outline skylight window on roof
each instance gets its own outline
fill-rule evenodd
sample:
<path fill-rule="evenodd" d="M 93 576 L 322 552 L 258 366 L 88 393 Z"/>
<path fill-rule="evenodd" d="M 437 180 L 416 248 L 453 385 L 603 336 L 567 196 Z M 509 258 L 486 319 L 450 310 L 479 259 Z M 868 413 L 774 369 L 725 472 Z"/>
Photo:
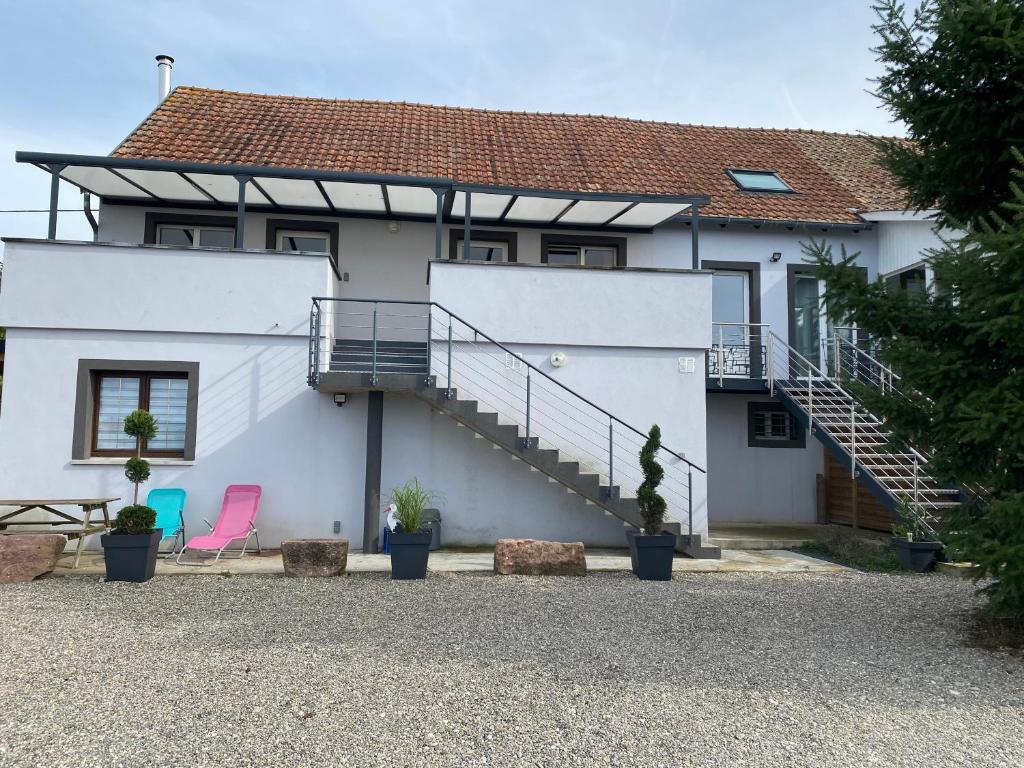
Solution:
<path fill-rule="evenodd" d="M 776 172 L 770 171 L 728 169 L 727 173 L 737 185 L 741 189 L 745 191 L 766 192 L 793 192 L 792 188 L 780 178 Z"/>

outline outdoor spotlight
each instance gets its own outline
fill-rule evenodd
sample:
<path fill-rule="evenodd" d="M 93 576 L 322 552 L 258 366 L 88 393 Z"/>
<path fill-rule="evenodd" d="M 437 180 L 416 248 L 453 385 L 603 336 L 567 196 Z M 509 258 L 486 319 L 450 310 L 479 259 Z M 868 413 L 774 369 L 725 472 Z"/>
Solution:
<path fill-rule="evenodd" d="M 336 406 L 341 407 L 347 402 L 347 394 L 343 393 L 339 393 L 334 395 L 334 401 Z"/>
<path fill-rule="evenodd" d="M 390 221 L 388 224 L 388 231 L 393 234 L 399 233 L 400 229 L 400 222 L 396 221 Z"/>
<path fill-rule="evenodd" d="M 782 257 L 782 252 L 773 252 L 770 258 L 770 263 L 776 263 L 780 261 Z"/>

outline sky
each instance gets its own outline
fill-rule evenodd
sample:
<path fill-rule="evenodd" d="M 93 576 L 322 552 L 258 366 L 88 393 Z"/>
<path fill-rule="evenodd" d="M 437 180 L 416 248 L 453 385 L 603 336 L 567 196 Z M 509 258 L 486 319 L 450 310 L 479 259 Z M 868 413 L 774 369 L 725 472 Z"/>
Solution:
<path fill-rule="evenodd" d="M 486 0 L 348 0 L 304 1 L 171 0 L 163 2 L 102 0 L 0 0 L 0 15 L 7 29 L 0 51 L 0 210 L 47 208 L 49 181 L 44 171 L 13 163 L 16 149 L 106 155 L 154 108 L 157 96 L 156 53 L 175 57 L 172 83 L 232 90 L 320 97 L 392 100 L 487 108 L 614 115 L 676 122 L 749 127 L 801 128 L 894 135 L 903 134 L 868 92 L 880 69 L 873 52 L 871 0 L 519 0 L 499 3 Z M 0 213 L 0 236 L 46 236 L 46 213 Z M 89 240 L 92 234 L 81 212 L 60 215 L 58 237 Z M 61 208 L 81 208 L 81 194 L 62 183 Z"/>

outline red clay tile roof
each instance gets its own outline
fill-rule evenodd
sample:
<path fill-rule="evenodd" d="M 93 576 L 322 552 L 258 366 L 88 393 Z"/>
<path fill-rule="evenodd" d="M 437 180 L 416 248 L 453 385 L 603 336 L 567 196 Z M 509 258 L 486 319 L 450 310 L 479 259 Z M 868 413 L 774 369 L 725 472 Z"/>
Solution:
<path fill-rule="evenodd" d="M 867 137 L 796 130 L 746 129 L 663 123 L 602 116 L 529 113 L 445 107 L 406 103 L 334 100 L 249 94 L 180 86 L 114 151 L 114 156 L 450 178 L 463 183 L 563 190 L 661 194 L 706 194 L 713 200 L 701 213 L 711 216 L 830 222 L 859 222 L 851 209 L 870 210 L 899 207 L 900 195 L 892 178 L 874 163 L 875 153 Z M 728 168 L 775 170 L 799 194 L 760 194 L 740 191 L 724 171 Z"/>

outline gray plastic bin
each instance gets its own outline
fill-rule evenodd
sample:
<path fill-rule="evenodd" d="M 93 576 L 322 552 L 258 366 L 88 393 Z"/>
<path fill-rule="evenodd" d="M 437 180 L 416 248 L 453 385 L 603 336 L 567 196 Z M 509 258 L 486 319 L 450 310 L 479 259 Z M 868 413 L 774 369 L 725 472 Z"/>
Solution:
<path fill-rule="evenodd" d="M 423 526 L 431 531 L 431 542 L 428 549 L 432 551 L 440 549 L 441 545 L 441 515 L 438 509 L 424 509 L 423 516 Z"/>

